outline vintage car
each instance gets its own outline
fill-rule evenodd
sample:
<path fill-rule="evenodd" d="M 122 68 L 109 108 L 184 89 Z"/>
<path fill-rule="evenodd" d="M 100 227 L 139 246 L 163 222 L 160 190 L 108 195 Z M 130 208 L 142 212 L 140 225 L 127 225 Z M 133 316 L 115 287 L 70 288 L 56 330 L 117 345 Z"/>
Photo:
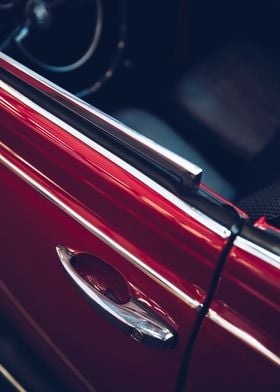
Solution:
<path fill-rule="evenodd" d="M 0 273 L 0 391 L 279 391 L 280 384 L 280 92 L 279 1 L 243 0 L 110 1 L 106 0 L 0 0 L 0 196 L 1 248 Z"/>

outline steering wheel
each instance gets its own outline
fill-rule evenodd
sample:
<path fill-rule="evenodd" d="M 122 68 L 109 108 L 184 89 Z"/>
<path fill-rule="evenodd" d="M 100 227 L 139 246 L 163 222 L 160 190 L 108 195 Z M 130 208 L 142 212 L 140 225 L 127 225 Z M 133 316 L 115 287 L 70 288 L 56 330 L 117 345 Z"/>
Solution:
<path fill-rule="evenodd" d="M 104 0 L 0 0 L 0 17 L 4 12 L 9 23 L 9 32 L 1 42 L 1 29 L 0 33 L 0 49 L 8 54 L 24 63 L 43 75 L 80 96 L 97 91 L 113 74 L 120 61 L 126 42 L 126 24 L 125 1 L 111 2 Z"/>

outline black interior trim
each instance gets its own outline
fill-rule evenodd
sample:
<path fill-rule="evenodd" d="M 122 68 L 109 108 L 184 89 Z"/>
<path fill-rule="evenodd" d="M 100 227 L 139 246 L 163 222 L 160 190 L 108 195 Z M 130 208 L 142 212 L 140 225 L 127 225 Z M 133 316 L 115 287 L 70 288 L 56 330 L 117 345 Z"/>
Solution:
<path fill-rule="evenodd" d="M 256 227 L 252 226 L 247 223 L 243 227 L 242 231 L 240 232 L 240 236 L 245 239 L 278 256 L 280 256 L 280 234 L 275 230 L 262 230 Z"/>

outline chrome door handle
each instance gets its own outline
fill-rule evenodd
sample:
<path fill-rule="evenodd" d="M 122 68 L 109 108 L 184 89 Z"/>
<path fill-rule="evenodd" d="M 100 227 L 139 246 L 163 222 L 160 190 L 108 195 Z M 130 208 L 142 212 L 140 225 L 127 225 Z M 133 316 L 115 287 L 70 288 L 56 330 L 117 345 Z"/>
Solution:
<path fill-rule="evenodd" d="M 116 321 L 137 341 L 145 341 L 162 345 L 173 345 L 175 340 L 175 332 L 163 321 L 149 309 L 147 309 L 135 299 L 131 298 L 124 304 L 120 304 L 113 301 L 91 285 L 77 273 L 72 264 L 77 254 L 70 250 L 60 245 L 55 248 L 62 265 L 75 284 L 89 297 L 91 301 L 112 317 Z"/>

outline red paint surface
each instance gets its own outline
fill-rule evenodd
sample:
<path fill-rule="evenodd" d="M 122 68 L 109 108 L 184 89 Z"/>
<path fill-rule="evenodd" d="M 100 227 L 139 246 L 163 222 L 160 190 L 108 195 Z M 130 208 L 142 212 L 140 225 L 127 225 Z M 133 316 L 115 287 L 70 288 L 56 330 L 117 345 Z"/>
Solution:
<path fill-rule="evenodd" d="M 264 216 L 260 218 L 254 223 L 254 226 L 262 230 L 266 231 L 270 231 L 275 232 L 279 234 L 280 234 L 280 229 L 268 223 L 265 216 Z"/>
<path fill-rule="evenodd" d="M 99 390 L 152 390 L 169 391 L 175 388 L 184 352 L 197 315 L 196 310 L 164 288 L 101 241 L 5 167 L 0 165 L 1 187 L 1 215 L 0 308 L 22 332 L 31 344 L 56 370 L 74 390 L 90 390 L 93 386 Z M 2 148 L 1 154 L 83 218 L 111 237 L 195 301 L 202 303 L 208 290 L 215 266 L 226 241 L 192 218 L 137 179 L 48 120 L 2 91 L 0 95 L 1 112 L 0 119 Z M 217 390 L 279 390 L 279 369 L 267 357 L 233 333 L 236 328 L 273 353 L 279 354 L 279 269 L 234 247 L 228 258 L 216 296 L 211 306 L 212 318 L 208 316 L 204 321 L 194 348 L 187 385 L 192 391 Z M 178 334 L 177 346 L 172 349 L 160 349 L 135 342 L 90 305 L 71 283 L 59 263 L 55 250 L 58 243 L 76 250 L 90 253 L 104 260 L 122 274 L 133 296 L 142 301 L 176 330 Z M 233 326 L 227 331 L 217 320 Z M 269 229 L 266 223 L 262 221 L 259 229 Z M 18 70 L 18 75 L 27 78 Z"/>
<path fill-rule="evenodd" d="M 32 322 L 36 324 L 46 339 L 42 340 L 27 330 L 23 331 L 38 351 L 43 350 L 44 356 L 50 358 L 50 365 L 54 357 L 54 346 L 63 354 L 69 375 L 69 360 L 76 369 L 76 385 L 86 390 L 85 382 L 100 390 L 111 390 L 117 385 L 120 391 L 154 390 L 167 391 L 174 390 L 188 339 L 197 316 L 197 311 L 161 286 L 101 241 L 8 169 L 1 165 L 1 221 L 3 226 L 0 271 L 2 286 L 8 289 Z M 201 224 L 137 179 L 48 120 L 5 93 L 0 91 L 1 113 L 0 119 L 2 148 L 1 152 L 4 157 L 86 220 L 115 240 L 191 298 L 199 303 L 204 301 L 217 261 L 226 241 Z M 58 243 L 75 250 L 91 253 L 104 260 L 120 272 L 126 280 L 134 296 L 149 306 L 178 332 L 178 340 L 175 348 L 164 350 L 135 342 L 90 305 L 71 283 L 60 265 L 55 250 Z M 9 302 L 2 298 L 2 305 L 6 310 Z M 62 356 L 57 355 L 54 367 Z"/>
<path fill-rule="evenodd" d="M 214 390 L 221 390 L 234 391 L 238 390 L 263 391 L 278 391 L 280 383 L 280 368 L 263 351 L 258 349 L 259 344 L 279 359 L 280 351 L 279 335 L 280 327 L 280 288 L 279 284 L 280 278 L 280 272 L 279 267 L 274 266 L 234 246 L 225 265 L 219 289 L 211 306 L 211 311 L 216 313 L 220 318 L 233 327 L 228 331 L 209 316 L 204 320 L 202 328 L 195 346 L 190 368 L 187 386 L 189 391 Z M 199 372 L 203 367 L 203 377 L 198 376 Z M 244 332 L 246 338 L 244 342 Z"/>

